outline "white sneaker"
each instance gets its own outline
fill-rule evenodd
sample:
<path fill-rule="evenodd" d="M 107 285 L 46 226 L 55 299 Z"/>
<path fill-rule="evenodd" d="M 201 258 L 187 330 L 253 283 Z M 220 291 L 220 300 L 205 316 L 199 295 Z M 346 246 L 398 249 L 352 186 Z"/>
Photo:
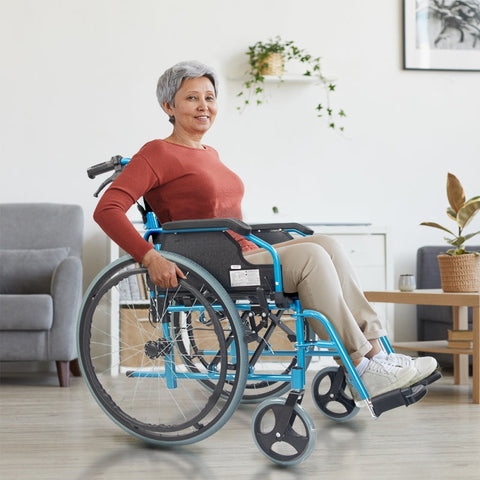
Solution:
<path fill-rule="evenodd" d="M 411 380 L 410 385 L 412 385 L 422 380 L 430 375 L 437 369 L 438 365 L 436 359 L 430 356 L 418 357 L 413 358 L 402 354 L 396 353 L 392 353 L 386 356 L 386 361 L 394 364 L 399 366 L 410 365 L 412 362 L 416 369 L 416 373 L 415 377 Z"/>
<path fill-rule="evenodd" d="M 411 384 L 412 379 L 417 375 L 417 370 L 412 361 L 401 366 L 384 360 L 375 359 L 371 358 L 365 371 L 360 377 L 370 397 L 373 397 L 389 391 L 404 387 Z M 351 388 L 355 401 L 361 400 L 355 388 Z"/>

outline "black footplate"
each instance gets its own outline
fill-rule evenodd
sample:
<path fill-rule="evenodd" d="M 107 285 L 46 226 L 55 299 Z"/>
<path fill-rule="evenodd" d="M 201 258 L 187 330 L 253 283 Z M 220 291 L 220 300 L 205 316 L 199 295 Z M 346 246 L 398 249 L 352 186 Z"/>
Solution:
<path fill-rule="evenodd" d="M 427 377 L 414 384 L 413 386 L 419 385 L 423 385 L 425 386 L 429 385 L 443 377 L 438 369 L 431 374 Z"/>
<path fill-rule="evenodd" d="M 379 417 L 383 413 L 389 410 L 402 406 L 408 406 L 417 402 L 423 398 L 427 394 L 427 389 L 425 385 L 420 384 L 418 385 L 406 387 L 390 391 L 372 398 L 371 399 L 371 403 L 376 417 Z"/>

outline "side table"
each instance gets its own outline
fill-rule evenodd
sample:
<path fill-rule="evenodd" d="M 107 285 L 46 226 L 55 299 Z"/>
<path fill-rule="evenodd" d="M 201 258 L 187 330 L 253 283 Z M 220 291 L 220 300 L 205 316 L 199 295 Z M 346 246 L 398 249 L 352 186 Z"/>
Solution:
<path fill-rule="evenodd" d="M 370 302 L 421 305 L 432 305 L 451 306 L 453 310 L 453 322 L 452 329 L 468 330 L 468 307 L 472 308 L 473 318 L 472 332 L 473 336 L 473 345 L 471 349 L 448 348 L 447 340 L 441 341 L 411 342 L 394 342 L 393 347 L 397 349 L 436 353 L 446 353 L 454 355 L 454 384 L 461 384 L 468 383 L 468 355 L 473 355 L 473 376 L 472 401 L 476 404 L 480 404 L 480 293 L 447 293 L 440 290 L 422 290 L 403 292 L 398 290 L 390 291 L 365 291 L 365 296 Z"/>

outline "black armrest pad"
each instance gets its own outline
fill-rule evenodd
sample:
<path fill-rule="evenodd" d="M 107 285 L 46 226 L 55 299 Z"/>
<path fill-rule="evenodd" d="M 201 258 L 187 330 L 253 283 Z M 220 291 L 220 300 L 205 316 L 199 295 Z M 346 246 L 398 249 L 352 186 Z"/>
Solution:
<path fill-rule="evenodd" d="M 296 230 L 304 234 L 309 235 L 313 234 L 315 232 L 307 226 L 297 223 L 269 223 L 267 224 L 255 224 L 251 225 L 252 231 L 258 231 L 281 230 Z"/>
<path fill-rule="evenodd" d="M 163 223 L 161 227 L 164 231 L 181 230 L 201 229 L 214 228 L 224 228 L 245 236 L 251 234 L 251 227 L 247 224 L 237 219 L 231 218 L 224 218 L 222 219 L 208 219 L 186 220 L 182 220 Z"/>

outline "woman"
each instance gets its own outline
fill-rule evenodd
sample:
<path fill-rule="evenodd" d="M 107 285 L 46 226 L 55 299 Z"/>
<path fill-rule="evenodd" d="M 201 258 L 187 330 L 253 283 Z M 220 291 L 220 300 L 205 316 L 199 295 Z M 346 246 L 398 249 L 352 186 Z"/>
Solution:
<path fill-rule="evenodd" d="M 153 140 L 142 147 L 102 197 L 94 213 L 94 218 L 108 236 L 147 268 L 153 282 L 164 288 L 177 287 L 178 278 L 185 277 L 175 264 L 167 260 L 140 236 L 126 216 L 126 212 L 137 199 L 144 196 L 161 223 L 175 220 L 205 218 L 242 218 L 240 204 L 245 190 L 239 177 L 221 163 L 216 150 L 202 143 L 202 138 L 212 125 L 217 113 L 217 78 L 210 68 L 197 62 L 181 62 L 168 70 L 160 77 L 157 87 L 157 99 L 173 125 L 172 134 L 163 140 Z M 436 361 L 430 357 L 412 358 L 397 354 L 386 355 L 378 339 L 386 334 L 376 314 L 365 298 L 355 274 L 344 252 L 334 240 L 327 236 L 315 235 L 285 242 L 276 246 L 282 265 L 284 288 L 286 292 L 298 292 L 302 307 L 321 312 L 331 321 L 347 351 L 371 397 L 412 384 L 430 375 L 436 368 Z M 233 234 L 241 246 L 245 256 L 252 263 L 271 263 L 271 255 L 240 236 Z M 324 337 L 323 327 L 316 321 L 312 322 L 312 327 L 320 337 Z"/>

